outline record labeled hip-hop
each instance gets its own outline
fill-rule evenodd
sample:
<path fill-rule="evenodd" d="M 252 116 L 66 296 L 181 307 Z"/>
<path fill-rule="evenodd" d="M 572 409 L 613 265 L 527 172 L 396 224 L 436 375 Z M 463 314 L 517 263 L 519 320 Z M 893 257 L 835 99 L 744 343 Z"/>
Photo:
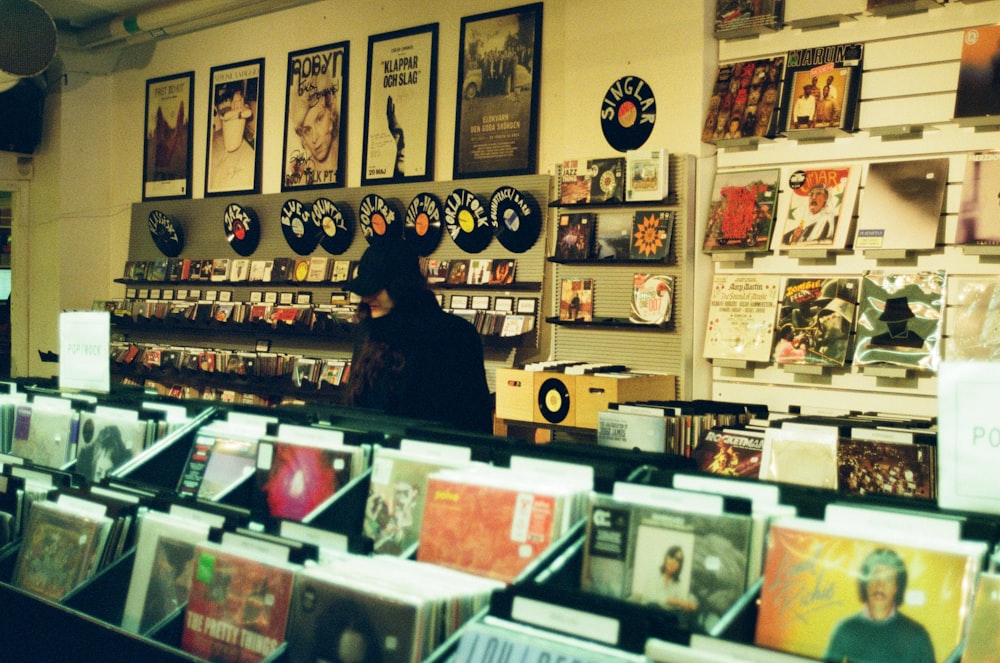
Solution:
<path fill-rule="evenodd" d="M 242 256 L 251 256 L 257 248 L 260 238 L 260 226 L 257 215 L 252 208 L 242 206 L 236 203 L 231 203 L 226 209 L 223 222 L 227 240 L 235 252 Z"/>
<path fill-rule="evenodd" d="M 398 238 L 402 236 L 401 225 L 396 210 L 382 197 L 376 194 L 368 194 L 363 198 L 359 207 L 359 219 L 363 234 L 371 245 L 387 238 Z"/>
<path fill-rule="evenodd" d="M 515 253 L 523 253 L 532 247 L 539 236 L 541 229 L 541 216 L 537 203 L 530 197 L 512 186 L 502 186 L 493 193 L 490 200 L 489 211 L 496 236 L 501 245 Z"/>
<path fill-rule="evenodd" d="M 342 254 L 350 245 L 353 238 L 354 227 L 344 215 L 339 207 L 327 198 L 318 198 L 313 204 L 311 210 L 312 220 L 319 226 L 319 243 L 322 248 L 333 255 Z"/>
<path fill-rule="evenodd" d="M 441 204 L 438 198 L 430 193 L 423 192 L 417 194 L 410 203 L 407 209 L 403 230 L 404 238 L 413 245 L 419 255 L 428 256 L 438 245 L 442 236 L 441 217 Z"/>
<path fill-rule="evenodd" d="M 465 189 L 455 189 L 447 198 L 444 205 L 445 226 L 454 242 L 462 249 L 469 253 L 478 253 L 484 250 L 489 244 L 493 236 L 493 226 L 482 203 L 476 195 Z"/>
<path fill-rule="evenodd" d="M 177 257 L 182 251 L 184 244 L 184 236 L 182 227 L 177 219 L 159 210 L 152 210 L 147 218 L 148 228 L 155 245 L 167 257 Z"/>
<path fill-rule="evenodd" d="M 652 89 L 644 80 L 635 76 L 624 76 L 611 85 L 602 100 L 600 114 L 602 130 L 607 142 L 615 149 L 622 152 L 637 149 L 643 145 L 649 137 L 654 127 L 656 116 L 656 102 Z"/>
<path fill-rule="evenodd" d="M 315 249 L 319 241 L 318 227 L 312 218 L 310 211 L 301 201 L 294 199 L 289 199 L 282 205 L 280 217 L 282 233 L 289 247 L 296 253 L 300 255 L 308 255 Z"/>
<path fill-rule="evenodd" d="M 538 403 L 540 412 L 546 421 L 557 424 L 566 420 L 570 412 L 571 404 L 570 390 L 560 378 L 548 378 L 541 385 L 538 391 Z"/>

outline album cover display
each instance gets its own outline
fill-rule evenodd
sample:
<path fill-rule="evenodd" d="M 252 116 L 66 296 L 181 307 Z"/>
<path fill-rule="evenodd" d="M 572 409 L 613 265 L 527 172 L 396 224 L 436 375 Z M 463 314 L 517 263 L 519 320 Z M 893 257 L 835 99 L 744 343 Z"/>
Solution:
<path fill-rule="evenodd" d="M 633 229 L 634 215 L 629 212 L 602 212 L 597 215 L 593 241 L 592 254 L 593 259 L 604 261 L 621 260 L 629 260 Z"/>
<path fill-rule="evenodd" d="M 791 138 L 849 134 L 856 131 L 863 59 L 864 44 L 846 43 L 789 51 L 786 55 L 786 73 L 781 105 L 782 109 L 781 126 L 784 133 Z"/>
<path fill-rule="evenodd" d="M 763 432 L 747 429 L 710 429 L 703 430 L 696 445 L 691 452 L 691 456 L 695 461 L 699 470 L 713 474 L 758 479 L 760 474 L 761 458 L 764 436 Z"/>
<path fill-rule="evenodd" d="M 761 456 L 761 467 L 760 478 L 765 480 L 826 489 L 837 489 L 837 453 L 838 431 L 836 426 L 786 423 L 779 428 L 770 427 L 765 430 Z"/>
<path fill-rule="evenodd" d="M 593 158 L 587 160 L 587 171 L 591 186 L 589 203 L 607 203 L 620 202 L 625 199 L 625 183 L 626 161 L 625 157 L 615 157 L 613 158 Z"/>
<path fill-rule="evenodd" d="M 560 204 L 585 204 L 590 202 L 591 182 L 586 159 L 567 159 L 562 162 L 560 172 Z"/>
<path fill-rule="evenodd" d="M 257 445 L 255 500 L 258 504 L 258 511 L 272 518 L 300 521 L 327 501 L 351 480 L 357 447 L 325 445 L 282 439 L 262 439 Z"/>
<path fill-rule="evenodd" d="M 719 65 L 703 128 L 701 140 L 707 143 L 723 144 L 728 141 L 774 138 L 777 132 L 778 108 L 781 93 L 784 67 L 784 55 L 770 58 L 743 61 Z"/>
<path fill-rule="evenodd" d="M 448 266 L 448 270 L 446 280 L 447 283 L 452 285 L 465 284 L 468 282 L 470 261 L 467 259 L 459 259 L 457 260 L 451 260 Z"/>
<path fill-rule="evenodd" d="M 637 273 L 633 275 L 633 285 L 629 317 L 629 321 L 635 324 L 661 325 L 670 321 L 672 315 L 675 281 L 673 276 L 661 274 Z"/>
<path fill-rule="evenodd" d="M 592 497 L 585 544 L 581 589 L 675 612 L 683 626 L 696 631 L 705 631 L 741 597 L 746 588 L 752 522 L 749 516 L 723 513 L 705 513 L 619 500 L 609 496 L 596 494 Z"/>
<path fill-rule="evenodd" d="M 1000 574 L 993 572 L 984 572 L 979 574 L 972 606 L 969 617 L 969 626 L 961 659 L 963 663 L 995 663 L 1000 646 L 1000 629 L 995 628 L 1000 619 Z"/>
<path fill-rule="evenodd" d="M 420 648 L 428 613 L 431 608 L 423 605 L 419 598 L 388 587 L 381 591 L 332 574 L 321 567 L 305 569 L 296 580 L 289 618 L 287 656 L 290 663 L 312 663 L 316 661 L 379 661 L 383 663 L 409 663 L 420 660 Z"/>
<path fill-rule="evenodd" d="M 585 260 L 590 257 L 595 225 L 597 219 L 595 215 L 583 213 L 560 214 L 557 227 L 553 257 L 558 260 Z"/>
<path fill-rule="evenodd" d="M 864 194 L 859 210 L 854 245 L 855 249 L 910 249 L 914 250 L 933 249 L 936 243 L 948 178 L 949 161 L 947 157 L 869 163 L 864 184 Z"/>
<path fill-rule="evenodd" d="M 964 29 L 957 85 L 954 118 L 961 123 L 978 124 L 996 124 L 1000 109 L 1000 97 L 997 93 L 996 81 L 998 62 L 998 44 L 1000 44 L 1000 24 L 972 27 Z"/>
<path fill-rule="evenodd" d="M 747 2 L 743 0 L 716 0 L 714 35 L 719 39 L 742 37 L 780 29 L 783 18 L 783 0 L 764 0 L 756 2 Z"/>
<path fill-rule="evenodd" d="M 940 542 L 915 537 L 878 539 L 855 531 L 849 533 L 818 521 L 788 519 L 771 524 L 755 637 L 756 645 L 822 660 L 866 660 L 877 653 L 881 660 L 921 660 L 941 662 L 948 660 L 962 639 L 965 618 L 986 545 L 970 541 Z M 870 618 L 863 618 L 867 604 Z"/>
<path fill-rule="evenodd" d="M 231 436 L 199 433 L 194 442 L 187 462 L 176 491 L 183 497 L 195 497 L 208 500 L 218 499 L 224 496 L 248 477 L 254 474 L 257 454 L 257 440 Z"/>
<path fill-rule="evenodd" d="M 147 421 L 138 419 L 134 411 L 124 411 L 119 413 L 103 410 L 99 412 L 81 411 L 78 439 L 77 461 L 74 470 L 90 482 L 99 482 L 112 470 L 128 461 L 144 449 L 147 441 Z"/>
<path fill-rule="evenodd" d="M 35 500 L 28 514 L 21 545 L 18 549 L 12 583 L 16 587 L 52 601 L 58 601 L 92 575 L 103 550 L 111 525 L 111 519 L 62 507 L 52 502 Z"/>
<path fill-rule="evenodd" d="M 205 542 L 196 547 L 193 573 L 182 633 L 181 646 L 184 651 L 202 658 L 229 663 L 257 663 L 271 656 L 285 641 L 295 570 L 291 565 L 262 557 L 253 558 L 221 545 Z"/>
<path fill-rule="evenodd" d="M 945 300 L 945 273 L 941 271 L 934 272 L 894 273 L 873 270 L 865 273 L 862 280 L 856 332 L 856 343 L 853 362 L 859 365 L 883 363 L 932 371 L 936 371 L 940 360 L 940 341 Z"/>
<path fill-rule="evenodd" d="M 827 366 L 844 366 L 847 359 L 858 300 L 860 279 L 851 277 L 826 278 L 816 277 L 786 277 L 783 282 L 777 317 L 773 357 L 775 364 L 809 364 Z"/>
<path fill-rule="evenodd" d="M 670 255 L 674 218 L 673 213 L 668 211 L 637 211 L 634 215 L 630 237 L 629 256 L 630 260 L 640 260 L 663 261 Z"/>
<path fill-rule="evenodd" d="M 967 154 L 961 192 L 961 200 L 955 234 L 949 241 L 958 245 L 1000 245 L 1000 206 L 997 201 L 1000 190 L 1000 151 L 980 151 Z"/>
<path fill-rule="evenodd" d="M 750 274 L 746 275 L 728 274 L 716 274 L 713 278 L 704 348 L 704 357 L 710 359 L 730 359 L 763 362 L 770 361 L 772 343 L 777 310 L 780 276 L 774 275 Z"/>
<path fill-rule="evenodd" d="M 838 490 L 857 495 L 893 495 L 926 499 L 934 499 L 936 492 L 936 446 L 921 444 L 843 438 L 837 444 Z"/>
<path fill-rule="evenodd" d="M 803 167 L 795 166 L 784 169 L 782 177 L 784 194 L 787 205 L 780 227 L 776 228 L 772 242 L 772 250 L 784 250 L 817 246 L 838 249 L 846 248 L 855 208 L 861 167 L 848 165 L 830 165 L 815 167 Z"/>
<path fill-rule="evenodd" d="M 780 186 L 780 168 L 724 172 L 717 172 L 714 177 L 707 228 L 702 249 L 707 252 L 722 251 L 743 251 L 764 252 L 768 249 L 775 217 L 778 193 Z"/>
<path fill-rule="evenodd" d="M 992 361 L 1000 357 L 1000 278 L 985 275 L 980 277 L 949 277 L 948 288 L 953 294 L 953 303 L 948 309 L 950 334 L 946 337 L 945 357 L 950 361 Z"/>
<path fill-rule="evenodd" d="M 427 490 L 427 476 L 444 468 L 456 467 L 459 463 L 389 448 L 377 447 L 373 452 L 371 476 L 362 530 L 364 536 L 373 541 L 373 549 L 375 553 L 399 555 L 419 541 Z"/>
<path fill-rule="evenodd" d="M 10 450 L 12 454 L 50 468 L 62 468 L 73 458 L 77 436 L 78 414 L 69 408 L 55 408 L 43 407 L 37 404 L 18 405 L 15 414 Z"/>
<path fill-rule="evenodd" d="M 669 154 L 665 148 L 630 150 L 626 152 L 626 201 L 657 201 L 665 199 L 669 192 Z"/>
<path fill-rule="evenodd" d="M 572 278 L 563 278 L 560 284 L 560 297 L 559 320 L 571 322 L 589 322 L 593 321 L 594 304 L 593 300 L 594 290 L 594 283 L 592 279 Z"/>

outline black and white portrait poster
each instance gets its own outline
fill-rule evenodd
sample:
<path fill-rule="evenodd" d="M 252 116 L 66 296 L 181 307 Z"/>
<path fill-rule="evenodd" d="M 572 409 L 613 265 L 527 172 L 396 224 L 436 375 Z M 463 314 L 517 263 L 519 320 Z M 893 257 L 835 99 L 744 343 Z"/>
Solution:
<path fill-rule="evenodd" d="M 205 196 L 260 192 L 260 168 L 259 130 L 262 125 L 264 60 L 259 59 L 235 64 L 212 68 L 210 76 L 210 103 Z"/>
<path fill-rule="evenodd" d="M 537 128 L 541 51 L 542 3 L 537 3 L 462 19 L 456 119 L 455 151 L 453 177 L 461 178 L 535 173 L 537 157 Z"/>
<path fill-rule="evenodd" d="M 368 72 L 364 135 L 365 139 L 362 172 L 362 185 L 391 182 L 431 180 L 433 173 L 433 133 L 435 115 L 438 23 L 395 32 L 370 36 L 368 47 Z"/>
<path fill-rule="evenodd" d="M 283 159 L 282 191 L 335 187 L 344 187 L 345 138 L 347 103 L 349 42 L 334 44 L 292 52 L 288 56 Z"/>
<path fill-rule="evenodd" d="M 193 94 L 194 72 L 148 80 L 146 87 L 146 111 L 143 192 L 143 200 L 191 197 L 191 175 L 192 153 L 191 144 L 192 128 L 190 117 Z"/>

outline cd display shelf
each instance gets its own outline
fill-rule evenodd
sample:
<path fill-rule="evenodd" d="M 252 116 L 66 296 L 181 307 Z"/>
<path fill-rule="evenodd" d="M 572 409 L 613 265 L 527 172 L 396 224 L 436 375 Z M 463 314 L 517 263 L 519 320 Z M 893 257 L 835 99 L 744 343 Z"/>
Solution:
<path fill-rule="evenodd" d="M 545 253 L 548 211 L 544 203 L 552 198 L 552 175 L 528 175 L 507 177 L 397 184 L 298 192 L 140 202 L 132 205 L 127 262 L 164 259 L 149 230 L 149 217 L 154 211 L 170 216 L 183 230 L 184 240 L 179 259 L 240 258 L 272 260 L 281 257 L 300 259 L 311 257 L 294 251 L 282 233 L 281 210 L 288 200 L 297 199 L 307 208 L 320 197 L 331 200 L 343 214 L 352 238 L 343 253 L 333 255 L 318 245 L 310 256 L 357 262 L 368 245 L 359 220 L 361 202 L 369 193 L 381 196 L 396 214 L 389 231 L 403 233 L 405 213 L 417 194 L 429 193 L 443 202 L 458 189 L 470 191 L 488 212 L 490 197 L 501 187 L 515 187 L 530 204 L 539 221 L 537 239 L 521 253 L 506 248 L 495 235 L 479 253 L 471 253 L 460 247 L 446 229 L 442 215 L 440 240 L 426 257 L 437 262 L 475 259 L 516 260 L 514 281 L 506 286 L 430 283 L 445 308 L 452 298 L 465 296 L 483 312 L 496 312 L 497 300 L 514 302 L 514 314 L 523 300 L 530 300 L 535 323 L 530 331 L 510 336 L 482 334 L 488 382 L 493 385 L 495 369 L 537 359 L 548 343 L 546 326 L 539 324 L 544 306 Z M 349 328 L 334 323 L 317 333 L 293 325 L 263 329 L 255 325 L 248 328 L 162 324 L 149 319 L 117 325 L 131 342 L 142 343 L 150 339 L 175 345 L 200 344 L 199 338 L 223 339 L 236 350 L 253 349 L 258 339 L 268 342 L 270 351 L 324 358 L 349 358 L 354 343 Z M 283 297 L 295 300 L 300 293 L 310 292 L 312 305 L 322 307 L 342 288 L 331 282 L 231 282 L 206 280 L 169 282 L 137 282 L 114 278 L 114 283 L 125 289 L 172 291 L 175 299 L 181 289 L 198 290 L 202 301 L 212 292 L 245 304 L 260 291 L 262 301 L 284 306 Z M 250 256 L 238 254 L 228 240 L 224 225 L 225 210 L 234 201 L 254 214 L 260 227 L 260 240 Z M 477 311 L 462 311 L 470 319 Z"/>
<path fill-rule="evenodd" d="M 596 490 L 609 491 L 615 482 L 627 480 L 652 466 L 664 471 L 689 467 L 688 459 L 613 449 L 594 449 L 556 443 L 540 446 L 514 439 L 487 435 L 461 434 L 418 420 L 380 416 L 359 409 L 315 406 L 277 410 L 235 405 L 203 407 L 204 403 L 190 403 L 192 416 L 188 424 L 157 443 L 103 480 L 101 485 L 112 489 L 145 491 L 144 505 L 162 510 L 176 503 L 224 516 L 227 530 L 237 528 L 276 534 L 278 523 L 259 518 L 252 508 L 253 480 L 249 477 L 217 503 L 178 498 L 175 491 L 200 426 L 232 416 L 260 416 L 290 424 L 320 426 L 344 431 L 347 444 L 378 444 L 396 448 L 402 437 L 470 447 L 473 459 L 506 467 L 514 455 L 590 465 L 594 470 Z M 5 606 L 5 617 L 0 622 L 0 657 L 10 660 L 110 661 L 201 661 L 179 649 L 184 617 L 183 605 L 144 634 L 134 634 L 119 628 L 135 555 L 134 547 L 58 602 L 40 598 L 12 585 L 19 541 L 0 549 L 0 600 Z M 333 500 L 305 518 L 303 524 L 339 538 L 348 551 L 366 555 L 371 549 L 361 535 L 370 468 L 342 488 Z M 523 571 L 513 585 L 528 584 L 579 545 L 585 528 L 582 519 Z M 140 390 L 117 390 L 115 402 L 124 406 L 131 392 L 136 403 L 147 395 Z M 429 660 L 445 661 L 458 640 L 447 641 Z M 287 661 L 284 646 L 266 660 L 274 662 Z M 683 637 L 662 627 L 654 632 L 658 637 Z M 315 554 L 315 548 L 307 543 L 301 553 L 306 559 Z M 552 592 L 543 586 L 542 596 Z"/>
<path fill-rule="evenodd" d="M 694 226 L 695 158 L 685 154 L 669 154 L 668 197 L 660 201 L 561 204 L 557 199 L 548 204 L 554 211 L 546 256 L 549 310 L 553 313 L 544 319 L 552 334 L 552 360 L 598 361 L 624 365 L 634 371 L 677 375 L 677 398 L 690 398 L 692 367 L 690 348 L 692 344 L 694 257 L 691 230 Z M 601 215 L 633 215 L 642 210 L 671 212 L 673 216 L 672 246 L 663 260 L 632 260 L 566 259 L 556 258 L 557 231 L 560 215 L 586 212 L 596 217 L 596 236 L 600 235 Z M 674 277 L 672 316 L 662 324 L 635 324 L 629 321 L 634 279 L 636 273 L 656 273 Z M 593 280 L 592 320 L 587 321 L 560 319 L 561 281 L 569 278 Z M 595 355 L 595 348 L 600 348 L 600 356 Z"/>

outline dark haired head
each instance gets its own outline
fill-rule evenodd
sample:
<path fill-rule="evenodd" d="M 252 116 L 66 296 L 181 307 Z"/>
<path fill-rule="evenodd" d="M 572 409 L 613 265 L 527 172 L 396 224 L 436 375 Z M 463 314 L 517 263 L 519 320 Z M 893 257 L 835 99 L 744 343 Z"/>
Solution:
<path fill-rule="evenodd" d="M 867 586 L 876 567 L 881 566 L 890 567 L 896 574 L 896 595 L 893 600 L 897 608 L 901 603 L 906 591 L 907 579 L 907 571 L 904 563 L 896 552 L 887 548 L 881 548 L 875 550 L 866 557 L 862 564 L 858 581 L 859 585 L 859 594 L 862 602 L 867 602 L 868 598 Z"/>

